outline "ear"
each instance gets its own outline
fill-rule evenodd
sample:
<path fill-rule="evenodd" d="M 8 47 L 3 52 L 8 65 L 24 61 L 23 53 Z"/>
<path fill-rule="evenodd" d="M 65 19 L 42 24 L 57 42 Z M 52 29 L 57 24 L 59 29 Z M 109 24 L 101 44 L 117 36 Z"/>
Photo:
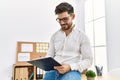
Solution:
<path fill-rule="evenodd" d="M 73 12 L 72 14 L 72 19 L 74 19 L 75 18 L 75 14 Z"/>

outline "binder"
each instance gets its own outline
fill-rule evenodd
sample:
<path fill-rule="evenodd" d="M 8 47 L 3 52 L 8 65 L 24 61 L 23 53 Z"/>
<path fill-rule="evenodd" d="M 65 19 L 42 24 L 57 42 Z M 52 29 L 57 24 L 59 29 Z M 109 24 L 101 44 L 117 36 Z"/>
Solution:
<path fill-rule="evenodd" d="M 53 70 L 54 70 L 54 66 L 61 66 L 61 64 L 51 57 L 46 57 L 48 58 L 41 58 L 28 61 L 27 62 L 33 65 L 42 69 L 46 71 Z"/>
<path fill-rule="evenodd" d="M 15 68 L 15 80 L 20 80 L 20 68 Z"/>
<path fill-rule="evenodd" d="M 23 80 L 28 80 L 28 69 L 29 68 L 25 67 L 23 69 Z"/>

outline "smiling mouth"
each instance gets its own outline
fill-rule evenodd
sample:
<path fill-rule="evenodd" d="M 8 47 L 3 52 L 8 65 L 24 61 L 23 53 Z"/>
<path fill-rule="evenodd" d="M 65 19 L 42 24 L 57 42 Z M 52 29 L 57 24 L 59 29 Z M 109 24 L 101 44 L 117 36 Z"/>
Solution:
<path fill-rule="evenodd" d="M 67 26 L 67 24 L 63 24 L 60 26 L 64 26 L 62 27 Z"/>

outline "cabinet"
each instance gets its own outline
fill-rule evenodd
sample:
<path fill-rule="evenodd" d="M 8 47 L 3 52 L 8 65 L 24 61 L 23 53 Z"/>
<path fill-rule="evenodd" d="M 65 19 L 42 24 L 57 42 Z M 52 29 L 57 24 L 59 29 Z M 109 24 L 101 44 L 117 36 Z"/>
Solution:
<path fill-rule="evenodd" d="M 38 67 L 32 65 L 26 62 L 29 60 L 36 59 L 34 58 L 44 57 L 46 55 L 49 45 L 49 43 L 47 42 L 23 42 L 19 41 L 18 43 L 17 41 L 16 58 L 16 62 L 17 63 L 13 64 L 13 80 L 39 80 L 43 77 L 44 73 L 44 70 L 43 72 L 40 68 L 36 68 Z"/>
<path fill-rule="evenodd" d="M 14 64 L 13 67 L 13 80 L 36 80 L 36 67 L 31 65 L 27 65 L 23 64 L 25 65 L 21 64 Z"/>

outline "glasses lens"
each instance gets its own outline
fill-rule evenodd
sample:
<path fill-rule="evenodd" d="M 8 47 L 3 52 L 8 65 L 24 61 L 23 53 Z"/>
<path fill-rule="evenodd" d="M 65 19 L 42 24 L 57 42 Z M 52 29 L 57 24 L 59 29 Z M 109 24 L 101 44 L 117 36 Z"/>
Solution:
<path fill-rule="evenodd" d="M 69 20 L 69 16 L 67 17 L 65 17 L 61 19 L 57 18 L 56 21 L 59 22 L 62 20 L 63 22 L 67 22 Z"/>
<path fill-rule="evenodd" d="M 57 18 L 56 21 L 59 22 L 61 21 Z"/>

